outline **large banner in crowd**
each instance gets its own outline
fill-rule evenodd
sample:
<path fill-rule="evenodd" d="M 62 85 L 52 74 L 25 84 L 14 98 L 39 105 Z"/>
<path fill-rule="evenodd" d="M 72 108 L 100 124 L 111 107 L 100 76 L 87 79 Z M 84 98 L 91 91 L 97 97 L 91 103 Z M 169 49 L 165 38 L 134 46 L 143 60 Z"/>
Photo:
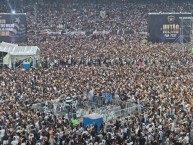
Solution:
<path fill-rule="evenodd" d="M 189 17 L 191 17 L 191 13 L 149 13 L 148 16 L 148 27 L 149 37 L 149 41 L 154 42 L 165 42 L 163 43 L 172 42 L 179 42 L 183 39 L 184 42 L 184 39 L 191 39 L 189 38 L 182 38 L 180 34 L 182 34 L 187 37 L 188 33 L 187 35 L 188 32 L 190 36 L 190 31 L 189 29 L 187 33 L 187 28 L 184 28 L 185 27 L 184 25 L 183 30 L 180 28 L 182 28 L 181 24 L 183 24 L 180 18 Z M 183 31 L 183 33 L 180 32 Z"/>
<path fill-rule="evenodd" d="M 21 14 L 4 13 L 0 13 L 0 42 L 7 42 L 12 43 L 12 42 L 16 43 L 25 42 L 27 41 L 27 27 L 26 14 L 20 13 Z"/>

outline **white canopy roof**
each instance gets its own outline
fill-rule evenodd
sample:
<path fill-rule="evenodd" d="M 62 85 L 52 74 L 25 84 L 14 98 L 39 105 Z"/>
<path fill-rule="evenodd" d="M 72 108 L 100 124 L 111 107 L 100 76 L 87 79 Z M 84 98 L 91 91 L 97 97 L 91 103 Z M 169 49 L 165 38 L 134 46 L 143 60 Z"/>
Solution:
<path fill-rule="evenodd" d="M 102 118 L 102 115 L 95 113 L 91 113 L 93 114 L 85 115 L 84 118 L 97 119 Z"/>
<path fill-rule="evenodd" d="M 37 55 L 39 52 L 39 48 L 36 46 L 18 46 L 4 45 L 0 45 L 0 52 L 6 52 L 13 56 L 19 55 L 26 56 Z"/>
<path fill-rule="evenodd" d="M 5 42 L 2 42 L 1 44 L 0 42 L 0 46 L 8 46 L 6 45 L 13 46 L 18 46 L 18 44 L 14 44 Z"/>

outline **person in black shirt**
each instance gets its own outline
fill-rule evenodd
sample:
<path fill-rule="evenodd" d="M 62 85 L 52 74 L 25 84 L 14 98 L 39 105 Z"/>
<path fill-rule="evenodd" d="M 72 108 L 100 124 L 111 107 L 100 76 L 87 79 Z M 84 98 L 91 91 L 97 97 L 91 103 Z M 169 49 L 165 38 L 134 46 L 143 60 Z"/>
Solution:
<path fill-rule="evenodd" d="M 139 145 L 145 145 L 146 139 L 143 137 L 142 136 L 139 140 Z"/>
<path fill-rule="evenodd" d="M 111 135 L 109 134 L 106 141 L 107 145 L 111 145 L 112 143 Z"/>
<path fill-rule="evenodd" d="M 5 133 L 2 139 L 2 142 L 8 141 L 9 139 L 8 135 L 6 134 L 8 133 Z"/>

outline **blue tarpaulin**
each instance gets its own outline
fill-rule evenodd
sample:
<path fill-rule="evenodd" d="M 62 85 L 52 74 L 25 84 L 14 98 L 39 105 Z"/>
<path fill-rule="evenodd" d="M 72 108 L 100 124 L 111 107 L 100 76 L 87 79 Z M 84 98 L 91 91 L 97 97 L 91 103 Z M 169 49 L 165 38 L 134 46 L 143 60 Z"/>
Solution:
<path fill-rule="evenodd" d="M 93 125 L 91 126 L 94 126 L 96 124 L 98 128 L 99 129 L 100 129 L 102 122 L 103 124 L 103 119 L 101 115 L 94 113 L 92 114 L 90 114 L 83 117 L 83 121 L 85 129 L 87 126 Z"/>
<path fill-rule="evenodd" d="M 29 62 L 25 62 L 22 64 L 22 68 L 27 69 L 31 68 L 30 67 L 30 63 Z"/>
<path fill-rule="evenodd" d="M 106 98 L 108 101 L 112 101 L 112 94 L 104 93 L 101 95 Z"/>

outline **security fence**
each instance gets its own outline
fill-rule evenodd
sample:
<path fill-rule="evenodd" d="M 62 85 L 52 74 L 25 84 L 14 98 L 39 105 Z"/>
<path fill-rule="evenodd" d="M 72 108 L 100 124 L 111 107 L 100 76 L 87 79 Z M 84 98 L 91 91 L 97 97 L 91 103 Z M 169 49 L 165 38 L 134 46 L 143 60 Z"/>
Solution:
<path fill-rule="evenodd" d="M 136 104 L 138 105 L 133 105 L 133 106 L 128 108 L 122 109 L 121 108 L 116 106 L 117 107 L 112 108 L 110 108 L 114 106 L 109 106 L 96 109 L 87 111 L 83 110 L 80 110 L 75 113 L 68 113 L 68 118 L 71 119 L 75 117 L 80 121 L 82 122 L 83 121 L 83 117 L 86 115 L 94 113 L 100 114 L 103 118 L 104 123 L 105 122 L 108 122 L 112 120 L 116 120 L 119 117 L 127 117 L 136 116 L 141 114 L 141 105 L 140 105 Z"/>
<path fill-rule="evenodd" d="M 116 99 L 110 99 L 107 97 L 102 96 L 100 97 L 98 97 L 98 96 L 94 98 L 93 101 L 89 100 L 83 101 L 78 101 L 74 109 L 72 105 L 69 109 L 69 107 L 65 106 L 65 103 L 59 102 L 54 102 L 48 101 L 45 103 L 41 103 L 33 104 L 32 107 L 34 109 L 45 113 L 50 111 L 56 115 L 61 115 L 66 117 L 70 119 L 75 117 L 79 120 L 82 120 L 83 116 L 93 113 L 97 113 L 102 115 L 103 117 L 104 122 L 108 122 L 108 121 L 116 119 L 118 117 L 124 117 L 131 116 L 137 113 L 140 114 L 141 112 L 141 105 L 137 104 L 130 103 L 125 101 L 123 101 Z"/>
<path fill-rule="evenodd" d="M 131 103 L 124 101 L 123 101 L 119 99 L 114 99 L 102 96 L 95 96 L 92 102 L 96 105 L 94 106 L 97 106 L 97 108 L 103 107 L 111 105 L 117 106 L 121 106 L 122 108 L 126 108 L 130 107 Z"/>
<path fill-rule="evenodd" d="M 102 113 L 100 114 L 103 116 L 103 120 L 104 122 L 108 122 L 112 120 L 114 120 L 119 117 L 124 117 L 135 116 L 137 114 L 141 114 L 141 107 L 140 105 L 136 105 L 125 109 L 115 110 L 107 110 L 105 113 L 105 111 Z"/>

